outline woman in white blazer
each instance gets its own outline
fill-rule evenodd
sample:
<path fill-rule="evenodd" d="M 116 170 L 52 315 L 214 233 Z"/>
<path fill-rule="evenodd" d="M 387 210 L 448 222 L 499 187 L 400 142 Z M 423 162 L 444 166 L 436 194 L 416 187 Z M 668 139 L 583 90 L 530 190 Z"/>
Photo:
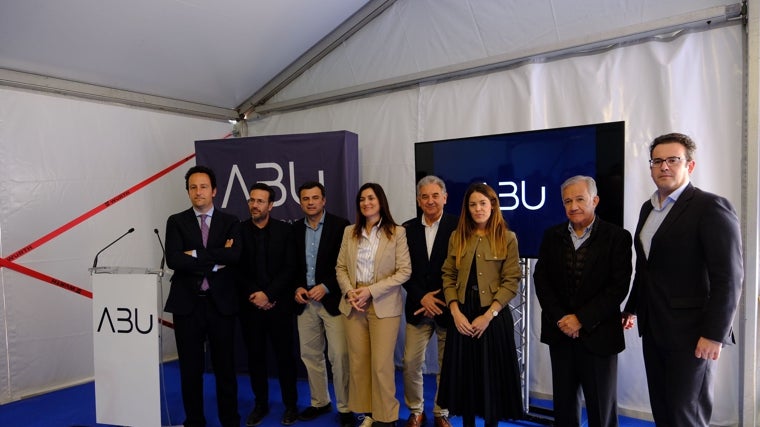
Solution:
<path fill-rule="evenodd" d="M 395 396 L 395 377 L 394 352 L 403 310 L 401 284 L 408 280 L 411 273 L 411 264 L 406 239 L 405 228 L 394 223 L 383 188 L 377 183 L 366 183 L 360 189 L 356 198 L 357 217 L 356 224 L 345 229 L 336 267 L 337 279 L 343 295 L 339 308 L 344 315 L 349 357 L 349 409 L 364 416 L 361 427 L 392 427 L 398 419 L 399 403 Z"/>

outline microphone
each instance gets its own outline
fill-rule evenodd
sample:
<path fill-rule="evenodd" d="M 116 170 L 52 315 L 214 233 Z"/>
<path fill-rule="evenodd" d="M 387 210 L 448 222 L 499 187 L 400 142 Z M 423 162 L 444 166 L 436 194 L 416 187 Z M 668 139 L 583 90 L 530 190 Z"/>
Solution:
<path fill-rule="evenodd" d="M 136 229 L 132 228 L 131 227 L 128 231 L 120 236 L 97 253 L 94 259 L 92 269 L 94 269 L 97 267 L 98 257 L 101 253 L 107 249 L 120 240 L 128 234 L 132 233 Z"/>
<path fill-rule="evenodd" d="M 162 250 L 162 258 L 160 264 L 160 268 L 162 272 L 163 272 L 165 264 L 165 249 L 161 239 L 160 236 L 159 232 L 157 228 L 154 228 L 154 233 L 155 233 L 157 237 Z"/>

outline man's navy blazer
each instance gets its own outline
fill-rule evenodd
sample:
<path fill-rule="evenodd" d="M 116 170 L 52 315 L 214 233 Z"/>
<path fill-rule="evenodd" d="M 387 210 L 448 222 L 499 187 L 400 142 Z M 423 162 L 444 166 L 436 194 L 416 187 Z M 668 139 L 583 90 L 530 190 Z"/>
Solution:
<path fill-rule="evenodd" d="M 423 318 L 422 314 L 414 315 L 415 311 L 422 307 L 420 302 L 424 295 L 435 290 L 442 290 L 442 275 L 441 268 L 447 256 L 449 238 L 451 234 L 457 227 L 458 217 L 444 213 L 440 221 L 430 256 L 428 258 L 425 230 L 420 216 L 407 221 L 402 225 L 406 228 L 408 246 L 412 265 L 412 272 L 409 280 L 403 286 L 407 293 L 405 307 L 406 322 L 414 325 L 418 325 Z M 442 306 L 443 313 L 434 319 L 439 326 L 446 327 L 451 323 L 451 316 L 449 310 Z M 443 290 L 436 296 L 444 302 Z"/>
<path fill-rule="evenodd" d="M 734 343 L 732 324 L 742 290 L 743 268 L 741 233 L 738 218 L 731 204 L 725 198 L 698 189 L 690 183 L 678 198 L 652 238 L 649 257 L 645 256 L 639 236 L 642 228 L 653 207 L 650 201 L 643 203 L 635 233 L 636 271 L 633 286 L 625 311 L 638 315 L 639 335 L 649 332 L 659 347 L 675 349 L 694 349 L 700 337 L 727 344 Z"/>
<path fill-rule="evenodd" d="M 176 314 L 190 314 L 198 300 L 198 295 L 204 277 L 208 279 L 210 297 L 222 314 L 234 314 L 239 310 L 236 297 L 234 268 L 239 259 L 241 251 L 239 220 L 234 216 L 215 208 L 211 218 L 207 246 L 203 246 L 199 220 L 192 208 L 170 216 L 167 221 L 166 230 L 166 257 L 168 267 L 174 270 L 171 280 L 171 287 L 165 308 L 166 311 Z M 228 239 L 233 239 L 233 246 L 225 249 L 225 244 Z M 192 250 L 196 251 L 196 257 L 184 253 Z M 215 265 L 225 267 L 213 271 Z"/>
<path fill-rule="evenodd" d="M 576 254 L 570 234 L 567 221 L 549 228 L 544 233 L 534 273 L 534 286 L 541 308 L 541 342 L 551 345 L 570 344 L 573 340 L 562 332 L 556 323 L 567 314 L 575 314 L 583 326 L 578 338 L 587 350 L 599 355 L 606 356 L 621 352 L 625 347 L 620 306 L 628 293 L 632 274 L 632 238 L 627 230 L 603 220 L 597 216 L 593 224 L 590 236 L 582 245 L 587 247 L 577 290 L 571 292 L 575 285 L 567 273 L 567 264 Z"/>
<path fill-rule="evenodd" d="M 317 256 L 315 270 L 315 280 L 316 284 L 322 283 L 328 288 L 329 292 L 321 301 L 326 310 L 333 316 L 340 315 L 339 304 L 341 297 L 341 290 L 337 282 L 335 269 L 343 235 L 345 228 L 350 224 L 348 220 L 326 212 L 323 225 Z M 296 260 L 296 271 L 293 283 L 293 297 L 297 287 L 306 287 L 306 278 L 305 239 L 306 225 L 302 219 L 293 223 L 294 241 L 294 253 Z M 300 315 L 305 310 L 305 305 L 296 303 L 295 313 Z"/>

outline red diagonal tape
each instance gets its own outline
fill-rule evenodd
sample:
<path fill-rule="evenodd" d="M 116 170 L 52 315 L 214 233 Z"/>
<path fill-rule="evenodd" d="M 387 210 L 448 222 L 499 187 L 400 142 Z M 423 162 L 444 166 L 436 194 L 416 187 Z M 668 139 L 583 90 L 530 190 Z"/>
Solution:
<path fill-rule="evenodd" d="M 56 286 L 66 290 L 83 296 L 92 299 L 93 295 L 92 292 L 74 285 L 39 272 L 15 263 L 4 258 L 0 258 L 0 267 L 5 267 L 31 277 Z M 161 324 L 170 328 L 173 328 L 173 323 L 165 319 L 159 318 Z"/>
<path fill-rule="evenodd" d="M 4 258 L 0 258 L 0 266 L 5 267 L 26 275 L 51 284 L 86 297 L 92 299 L 92 292 L 47 275 L 17 264 Z"/>
<path fill-rule="evenodd" d="M 0 267 L 5 267 L 34 278 L 88 298 L 92 299 L 92 292 L 74 285 L 39 272 L 15 263 L 13 261 L 37 248 L 63 233 L 148 185 L 196 156 L 194 153 L 151 176 L 132 187 L 122 192 L 87 212 L 13 253 L 6 258 L 0 258 Z M 162 324 L 173 329 L 173 323 L 163 319 L 159 319 Z"/>
<path fill-rule="evenodd" d="M 8 261 L 14 261 L 18 258 L 28 253 L 93 216 L 134 193 L 183 164 L 196 156 L 193 153 L 132 187 L 120 193 L 89 211 L 72 220 L 35 241 L 27 245 L 5 258 Z"/>

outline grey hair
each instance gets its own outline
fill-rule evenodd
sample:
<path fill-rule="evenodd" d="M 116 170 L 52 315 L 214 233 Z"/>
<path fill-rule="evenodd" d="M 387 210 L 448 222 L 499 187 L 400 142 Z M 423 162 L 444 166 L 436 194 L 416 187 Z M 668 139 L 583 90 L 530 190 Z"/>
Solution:
<path fill-rule="evenodd" d="M 432 175 L 427 175 L 419 180 L 416 186 L 416 193 L 418 197 L 422 187 L 431 184 L 435 184 L 439 186 L 442 190 L 443 194 L 447 194 L 446 190 L 446 186 L 443 180 L 436 176 Z"/>
<path fill-rule="evenodd" d="M 597 186 L 595 181 L 592 177 L 588 176 L 581 175 L 577 175 L 567 179 L 561 186 L 561 194 L 564 193 L 565 188 L 573 184 L 581 182 L 586 182 L 589 194 L 592 198 L 597 196 Z"/>

